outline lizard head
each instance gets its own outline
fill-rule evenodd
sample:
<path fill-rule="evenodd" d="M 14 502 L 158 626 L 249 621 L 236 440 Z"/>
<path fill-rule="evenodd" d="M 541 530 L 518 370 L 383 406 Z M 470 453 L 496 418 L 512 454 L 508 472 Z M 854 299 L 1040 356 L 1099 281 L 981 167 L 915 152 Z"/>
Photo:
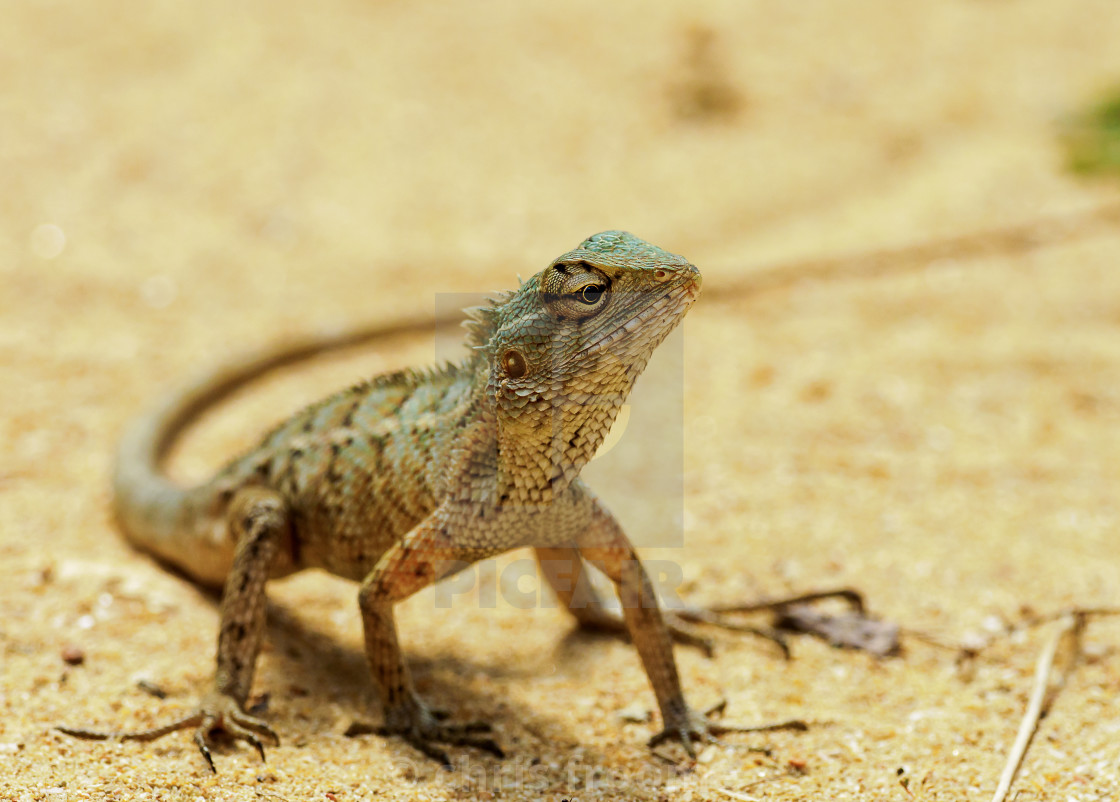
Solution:
<path fill-rule="evenodd" d="M 487 395 L 493 402 L 498 425 L 499 474 L 516 486 L 511 490 L 525 501 L 545 502 L 571 482 L 600 446 L 628 394 L 654 350 L 683 317 L 698 296 L 701 282 L 698 269 L 683 259 L 622 231 L 607 231 L 591 237 L 522 284 L 520 288 L 476 316 L 474 340 L 487 359 L 489 371 Z"/>

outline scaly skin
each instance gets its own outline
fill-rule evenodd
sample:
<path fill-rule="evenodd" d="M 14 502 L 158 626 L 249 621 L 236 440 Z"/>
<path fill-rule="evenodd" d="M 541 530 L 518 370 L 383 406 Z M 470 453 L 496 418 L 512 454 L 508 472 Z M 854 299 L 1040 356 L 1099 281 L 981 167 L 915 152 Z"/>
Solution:
<path fill-rule="evenodd" d="M 399 647 L 392 606 L 420 589 L 480 559 L 523 546 L 536 547 L 546 577 L 582 624 L 599 627 L 626 626 L 656 695 L 665 728 L 654 740 L 679 739 L 691 755 L 692 741 L 737 728 L 709 723 L 685 704 L 666 622 L 633 547 L 611 514 L 578 476 L 594 454 L 654 349 L 681 320 L 700 292 L 700 273 L 687 261 L 623 232 L 604 232 L 590 238 L 490 306 L 470 311 L 470 358 L 436 370 L 394 372 L 339 393 L 293 416 L 201 487 L 179 488 L 159 473 L 160 457 L 194 413 L 255 370 L 282 360 L 270 357 L 187 391 L 136 424 L 122 440 L 114 481 L 116 513 L 129 540 L 205 585 L 223 586 L 216 678 L 197 712 L 172 725 L 138 733 L 106 733 L 63 728 L 77 737 L 151 739 L 183 727 L 197 727 L 195 738 L 210 767 L 209 736 L 218 728 L 263 750 L 260 737 L 277 738 L 266 724 L 244 712 L 263 632 L 266 580 L 314 566 L 358 582 L 366 650 L 384 713 L 383 733 L 400 735 L 426 754 L 447 765 L 440 743 L 471 745 L 501 755 L 497 743 L 479 734 L 485 725 L 445 723 L 432 714 L 416 694 Z M 617 586 L 624 617 L 614 617 L 590 594 L 577 595 L 582 558 L 600 568 Z M 692 640 L 684 622 L 671 621 L 673 631 Z"/>

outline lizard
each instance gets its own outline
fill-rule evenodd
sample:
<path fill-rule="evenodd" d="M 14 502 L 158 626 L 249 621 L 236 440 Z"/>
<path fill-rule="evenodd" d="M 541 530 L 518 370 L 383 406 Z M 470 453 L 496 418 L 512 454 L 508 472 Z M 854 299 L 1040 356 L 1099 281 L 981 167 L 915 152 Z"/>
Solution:
<path fill-rule="evenodd" d="M 149 740 L 194 727 L 194 742 L 213 772 L 212 737 L 220 731 L 265 755 L 263 740 L 280 743 L 269 723 L 245 710 L 265 626 L 266 583 L 314 566 L 358 583 L 365 651 L 383 711 L 382 735 L 396 735 L 445 767 L 451 764 L 440 744 L 472 747 L 503 756 L 485 722 L 456 723 L 428 707 L 416 692 L 399 644 L 393 604 L 481 559 L 520 547 L 534 546 L 543 574 L 562 603 L 586 627 L 627 631 L 657 699 L 663 726 L 649 746 L 676 739 L 693 758 L 694 744 L 726 732 L 804 726 L 797 722 L 750 728 L 714 720 L 687 705 L 672 648 L 673 637 L 695 642 L 686 621 L 663 613 L 634 547 L 615 518 L 578 475 L 602 442 L 653 351 L 685 315 L 701 293 L 701 272 L 687 260 L 619 230 L 594 234 L 518 287 L 466 312 L 468 357 L 436 368 L 396 371 L 353 386 L 297 413 L 201 485 L 179 486 L 160 467 L 173 441 L 198 413 L 241 383 L 301 354 L 275 353 L 223 371 L 178 393 L 127 428 L 119 443 L 113 476 L 114 510 L 128 541 L 205 587 L 222 588 L 216 670 L 210 690 L 190 714 L 163 726 L 131 733 L 59 727 L 65 733 L 80 738 Z M 585 560 L 613 581 L 621 602 L 621 617 L 608 609 L 582 579 Z"/>

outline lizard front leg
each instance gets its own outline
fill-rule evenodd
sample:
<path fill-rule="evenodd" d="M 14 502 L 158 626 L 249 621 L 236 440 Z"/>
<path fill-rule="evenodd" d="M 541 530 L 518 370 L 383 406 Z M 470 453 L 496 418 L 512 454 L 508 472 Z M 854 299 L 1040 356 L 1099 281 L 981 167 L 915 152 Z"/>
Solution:
<path fill-rule="evenodd" d="M 393 605 L 438 580 L 494 553 L 495 549 L 456 546 L 448 506 L 439 508 L 384 554 L 359 590 L 359 603 L 363 624 L 366 653 L 381 700 L 384 722 L 377 732 L 386 735 L 399 735 L 429 757 L 449 767 L 449 758 L 435 743 L 472 746 L 504 758 L 504 753 L 493 739 L 476 734 L 491 729 L 484 721 L 459 724 L 445 722 L 428 708 L 416 693 L 400 649 L 394 617 Z"/>
<path fill-rule="evenodd" d="M 251 685 L 265 624 L 265 586 L 274 560 L 290 536 L 290 524 L 287 506 L 280 495 L 263 488 L 244 488 L 233 497 L 227 513 L 228 525 L 236 536 L 237 547 L 232 569 L 226 580 L 221 606 L 221 625 L 218 642 L 217 669 L 212 688 L 193 713 L 167 725 L 137 732 L 106 732 L 64 727 L 57 728 L 67 734 L 81 738 L 99 740 L 113 739 L 149 741 L 182 729 L 195 728 L 195 742 L 211 770 L 216 772 L 210 749 L 212 734 L 219 730 L 253 745 L 264 759 L 263 735 L 278 744 L 280 739 L 265 722 L 246 713 L 244 709 Z"/>
<path fill-rule="evenodd" d="M 578 537 L 579 553 L 601 570 L 616 584 L 625 623 L 656 696 L 663 722 L 663 730 L 650 740 L 651 748 L 669 739 L 679 740 L 690 757 L 695 757 L 694 740 L 708 741 L 715 735 L 730 732 L 749 732 L 779 729 L 806 729 L 802 721 L 790 721 L 772 725 L 745 726 L 714 722 L 689 707 L 684 697 L 673 653 L 669 631 L 662 616 L 655 593 L 633 547 L 619 525 L 606 509 L 596 500 L 590 526 Z"/>

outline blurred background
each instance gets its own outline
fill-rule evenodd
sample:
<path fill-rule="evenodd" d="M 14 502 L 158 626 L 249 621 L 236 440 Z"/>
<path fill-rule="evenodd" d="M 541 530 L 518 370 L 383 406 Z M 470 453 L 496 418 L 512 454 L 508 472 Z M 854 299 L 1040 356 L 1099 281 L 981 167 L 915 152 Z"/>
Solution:
<path fill-rule="evenodd" d="M 135 675 L 157 678 L 185 706 L 211 673 L 214 605 L 122 544 L 107 516 L 106 470 L 120 427 L 161 392 L 213 362 L 297 333 L 433 313 L 436 294 L 509 288 L 597 230 L 625 228 L 698 264 L 706 292 L 684 326 L 684 549 L 673 551 L 691 599 L 726 601 L 843 584 L 858 586 L 883 616 L 955 643 L 1036 610 L 1115 603 L 1120 594 L 1120 194 L 1120 14 L 1113 0 L 551 2 L 160 2 L 3 2 L 0 43 L 0 557 L 10 578 L 0 590 L 0 755 L 12 764 L 10 793 L 107 793 L 146 784 L 167 795 L 180 779 L 301 796 L 316 791 L 474 799 L 462 776 L 435 774 L 395 741 L 341 739 L 340 718 L 364 714 L 369 697 L 351 588 L 314 575 L 278 585 L 273 598 L 334 645 L 317 663 L 302 628 L 263 658 L 257 687 L 273 692 L 272 718 L 288 742 L 264 769 L 244 749 L 222 754 L 219 779 L 204 775 L 187 737 L 152 749 L 69 743 L 48 733 L 61 720 L 147 724 L 162 704 L 133 689 Z M 430 602 L 404 605 L 400 624 L 426 694 L 497 718 L 500 739 L 516 757 L 562 767 L 573 758 L 638 798 L 722 799 L 765 778 L 769 798 L 902 798 L 900 768 L 932 799 L 962 799 L 991 788 L 1014 728 L 1038 643 L 1028 638 L 1002 647 L 967 681 L 954 674 L 951 654 L 919 645 L 886 664 L 807 641 L 789 666 L 754 642 L 727 641 L 714 661 L 681 651 L 687 688 L 701 702 L 724 696 L 740 719 L 806 718 L 834 723 L 803 736 L 774 735 L 768 759 L 717 748 L 687 777 L 650 776 L 646 725 L 621 724 L 612 712 L 649 695 L 633 654 L 624 644 L 565 640 L 570 625 L 556 610 L 461 610 L 451 622 L 430 616 Z M 1031 798 L 1103 799 L 1120 793 L 1118 629 L 1099 623 L 1089 656 L 1023 776 Z M 310 366 L 266 383 L 207 421 L 174 464 L 179 476 L 201 476 L 278 417 L 364 374 L 433 359 L 431 338 L 404 337 L 343 363 Z M 578 792 L 562 769 L 546 769 L 541 789 L 515 783 L 507 798 L 558 798 Z M 643 477 L 630 471 L 616 492 L 640 495 Z M 80 668 L 59 659 L 65 645 L 89 655 Z"/>

